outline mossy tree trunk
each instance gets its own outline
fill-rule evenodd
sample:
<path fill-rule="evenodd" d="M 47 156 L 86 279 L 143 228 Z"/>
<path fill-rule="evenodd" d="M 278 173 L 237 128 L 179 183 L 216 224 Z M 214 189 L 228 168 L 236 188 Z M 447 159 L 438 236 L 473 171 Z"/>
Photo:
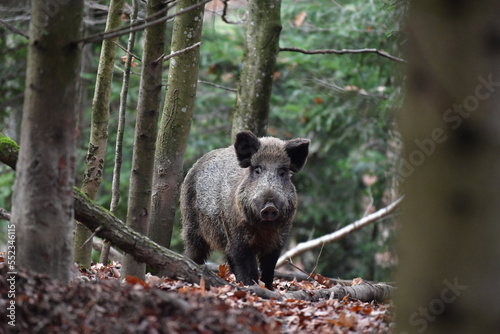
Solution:
<path fill-rule="evenodd" d="M 130 32 L 127 47 L 128 52 L 125 63 L 122 84 L 122 88 L 120 96 L 119 116 L 115 152 L 115 161 L 113 170 L 112 189 L 112 195 L 110 207 L 111 213 L 116 216 L 120 199 L 120 180 L 122 161 L 122 154 L 123 140 L 125 128 L 127 101 L 132 63 L 133 59 L 132 53 L 134 48 L 135 42 L 136 32 Z M 106 265 L 108 261 L 111 244 L 105 240 L 101 249 L 100 262 Z M 130 17 L 130 24 L 134 24 L 137 19 L 139 8 L 139 0 L 133 0 L 133 8 Z"/>
<path fill-rule="evenodd" d="M 279 38 L 282 27 L 280 14 L 281 0 L 249 0 L 246 23 L 246 36 L 243 62 L 238 87 L 237 99 L 232 121 L 232 138 L 234 139 L 237 132 L 244 130 L 250 130 L 258 136 L 266 136 L 268 121 L 270 100 L 276 60 L 279 48 Z"/>
<path fill-rule="evenodd" d="M 16 229 L 16 264 L 37 272 L 46 273 L 51 277 L 65 283 L 69 281 L 71 263 L 74 224 L 73 191 L 74 180 L 76 109 L 78 102 L 78 86 L 81 52 L 81 48 L 72 42 L 80 38 L 83 13 L 83 0 L 76 0 L 69 2 L 59 3 L 57 7 L 50 7 L 51 13 L 41 0 L 32 2 L 27 72 L 23 117 L 21 129 L 21 142 L 23 146 L 20 151 L 14 188 L 12 223 Z M 15 266 L 9 270 L 16 271 Z"/>
<path fill-rule="evenodd" d="M 134 149 L 133 148 L 132 170 L 130 181 L 128 207 L 126 225 L 144 235 L 148 235 L 148 220 L 150 211 L 151 195 L 151 188 L 158 123 L 161 95 L 163 60 L 162 56 L 165 48 L 166 34 L 166 22 L 146 28 L 145 33 L 145 41 L 142 62 L 142 70 L 137 114 Z M 126 254 L 123 260 L 123 274 L 134 276 L 144 279 L 145 271 L 145 264 L 137 261 L 133 256 Z M 163 9 L 165 5 L 163 0 L 148 0 L 147 15 L 149 16 Z"/>
<path fill-rule="evenodd" d="M 199 48 L 195 48 L 170 59 L 168 85 L 156 148 L 151 214 L 150 223 L 151 227 L 150 234 L 151 239 L 163 246 L 169 247 L 171 238 L 177 203 L 179 188 L 183 175 L 183 162 L 188 139 L 196 94 L 199 64 Z M 179 51 L 199 42 L 201 38 L 204 10 L 204 5 L 175 18 L 171 46 L 171 52 Z M 176 8 L 184 8 L 200 3 L 200 0 L 180 0 Z"/>
<path fill-rule="evenodd" d="M 108 136 L 109 110 L 111 87 L 116 50 L 116 46 L 117 38 L 103 40 L 98 69 L 97 79 L 92 106 L 92 112 L 91 131 L 85 169 L 83 178 L 82 191 L 90 198 L 95 201 L 97 197 L 98 189 L 101 182 L 103 173 Z M 90 268 L 92 246 L 92 242 L 85 242 L 91 237 L 92 233 L 83 224 L 77 223 L 75 232 L 74 261 L 81 267 Z M 124 0 L 111 0 L 106 27 L 106 31 L 116 28 L 120 26 L 123 12 Z"/>
<path fill-rule="evenodd" d="M 399 285 L 396 302 L 398 327 L 395 333 L 493 333 L 499 330 L 500 268 L 499 218 L 500 214 L 499 168 L 500 164 L 500 19 L 500 3 L 495 1 L 473 2 L 453 2 L 441 0 L 420 0 L 411 2 L 408 24 L 409 28 L 408 53 L 408 91 L 400 124 L 405 145 L 402 163 L 398 173 L 406 197 L 402 214 L 402 226 L 399 243 Z"/>

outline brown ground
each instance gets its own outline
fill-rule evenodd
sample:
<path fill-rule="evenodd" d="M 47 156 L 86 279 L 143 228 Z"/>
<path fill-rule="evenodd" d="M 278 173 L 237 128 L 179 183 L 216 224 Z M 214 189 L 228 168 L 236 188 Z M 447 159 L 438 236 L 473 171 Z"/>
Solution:
<path fill-rule="evenodd" d="M 266 300 L 228 285 L 207 290 L 186 282 L 149 276 L 145 282 L 121 282 L 117 279 L 119 264 L 102 267 L 94 266 L 91 271 L 83 273 L 75 272 L 75 278 L 69 286 L 63 286 L 50 280 L 47 276 L 19 271 L 15 278 L 15 328 L 9 325 L 8 313 L 10 284 L 7 280 L 7 269 L 0 262 L 0 333 L 282 333 L 390 333 L 394 327 L 391 304 L 365 303 L 347 298 L 343 300 L 332 299 L 313 302 L 298 300 Z M 300 289 L 316 289 L 324 287 L 316 281 L 294 282 L 275 280 L 277 291 L 288 291 Z M 234 276 L 230 275 L 229 280 L 234 284 Z"/>

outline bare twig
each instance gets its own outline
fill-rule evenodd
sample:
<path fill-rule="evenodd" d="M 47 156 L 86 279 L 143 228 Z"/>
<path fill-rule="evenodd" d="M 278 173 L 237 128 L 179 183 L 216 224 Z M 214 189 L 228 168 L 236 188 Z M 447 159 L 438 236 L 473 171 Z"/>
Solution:
<path fill-rule="evenodd" d="M 275 267 L 283 266 L 287 261 L 287 260 L 297 256 L 309 250 L 316 248 L 326 243 L 330 243 L 340 239 L 353 232 L 390 214 L 397 208 L 404 198 L 404 195 L 388 206 L 357 221 L 339 230 L 316 239 L 310 240 L 306 242 L 300 243 L 294 248 L 289 250 L 283 255 L 279 259 Z"/>
<path fill-rule="evenodd" d="M 0 25 L 4 26 L 6 29 L 12 32 L 22 36 L 26 38 L 27 39 L 29 39 L 29 36 L 22 31 L 12 25 L 11 25 L 7 23 L 3 20 L 0 20 Z"/>
<path fill-rule="evenodd" d="M 166 61 L 174 57 L 189 51 L 198 47 L 201 45 L 201 42 L 197 42 L 197 43 L 185 48 L 174 52 L 168 55 L 163 55 L 156 61 L 158 61 L 161 59 L 163 59 L 163 61 Z"/>
<path fill-rule="evenodd" d="M 245 22 L 243 21 L 232 21 L 228 19 L 227 20 L 226 14 L 227 16 L 228 2 L 231 0 L 221 0 L 223 4 L 223 9 L 222 13 L 221 18 L 225 23 L 232 24 L 240 24 Z"/>
<path fill-rule="evenodd" d="M 126 48 L 122 46 L 118 43 L 116 42 L 112 42 L 115 44 L 120 48 L 128 54 L 126 55 L 128 55 L 141 62 L 142 62 L 142 59 L 134 54 Z M 128 57 L 127 60 L 128 62 Z"/>
<path fill-rule="evenodd" d="M 322 86 L 323 87 L 339 92 L 348 94 L 351 93 L 355 93 L 361 96 L 366 97 L 375 97 L 385 99 L 386 97 L 382 95 L 383 96 L 375 96 L 368 93 L 363 88 L 359 88 L 354 86 L 346 86 L 346 88 L 343 88 L 339 86 L 332 80 L 329 81 L 313 78 L 312 81 Z"/>
<path fill-rule="evenodd" d="M 370 198 L 370 202 L 368 206 L 367 206 L 363 215 L 363 217 L 366 217 L 368 214 L 372 206 L 373 206 L 374 200 L 371 189 L 371 186 L 368 186 L 368 191 Z"/>
<path fill-rule="evenodd" d="M 11 219 L 11 213 L 6 210 L 7 209 L 1 208 L 0 209 L 0 219 L 8 221 L 12 220 Z"/>
<path fill-rule="evenodd" d="M 398 62 L 403 63 L 407 63 L 407 61 L 401 58 L 396 57 L 389 54 L 383 51 L 376 49 L 344 49 L 340 50 L 330 49 L 308 50 L 297 48 L 291 47 L 279 48 L 279 52 L 299 52 L 305 54 L 336 54 L 340 55 L 347 54 L 357 54 L 372 53 L 389 59 Z"/>
<path fill-rule="evenodd" d="M 146 23 L 142 23 L 132 24 L 128 26 L 106 32 L 100 33 L 94 35 L 88 36 L 79 40 L 75 41 L 75 43 L 90 43 L 121 36 L 128 34 L 132 32 L 143 30 L 148 27 L 156 25 L 169 20 L 175 17 L 183 14 L 204 5 L 213 0 L 205 0 L 201 2 L 183 9 L 174 14 L 163 17 L 157 19 L 151 20 L 151 18 L 146 18 Z M 174 6 L 167 6 L 168 9 L 170 9 Z"/>
<path fill-rule="evenodd" d="M 82 248 L 88 243 L 91 241 L 92 241 L 93 237 L 97 235 L 96 234 L 102 230 L 103 228 L 104 227 L 100 226 L 98 227 L 97 227 L 91 235 L 80 247 L 81 248 Z"/>
<path fill-rule="evenodd" d="M 343 8 L 343 6 L 339 4 L 334 0 L 331 0 L 332 2 L 333 3 L 340 8 Z"/>
<path fill-rule="evenodd" d="M 200 80 L 198 80 L 198 83 L 200 83 L 216 87 L 217 88 L 223 89 L 227 91 L 233 92 L 237 92 L 237 89 L 233 88 L 225 87 L 211 82 Z"/>
<path fill-rule="evenodd" d="M 312 277 L 318 266 L 319 262 L 319 260 L 323 251 L 325 243 L 322 243 L 320 251 L 316 258 L 316 262 L 314 267 L 311 271 L 309 275 L 311 277 Z"/>

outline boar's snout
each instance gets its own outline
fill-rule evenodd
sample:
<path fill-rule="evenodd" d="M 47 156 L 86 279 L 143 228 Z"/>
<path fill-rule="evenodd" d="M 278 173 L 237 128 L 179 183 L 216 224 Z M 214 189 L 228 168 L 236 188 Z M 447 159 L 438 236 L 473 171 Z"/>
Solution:
<path fill-rule="evenodd" d="M 265 221 L 274 221 L 278 218 L 279 214 L 279 210 L 271 203 L 267 203 L 260 213 L 261 218 Z"/>

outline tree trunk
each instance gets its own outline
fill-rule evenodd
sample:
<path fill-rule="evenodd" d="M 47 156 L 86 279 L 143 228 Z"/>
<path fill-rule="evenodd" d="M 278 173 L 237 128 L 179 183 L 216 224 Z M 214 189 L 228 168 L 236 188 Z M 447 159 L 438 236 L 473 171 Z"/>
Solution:
<path fill-rule="evenodd" d="M 398 172 L 406 196 L 404 205 L 398 255 L 400 260 L 397 306 L 398 328 L 395 332 L 442 333 L 493 333 L 499 330 L 500 268 L 499 218 L 500 214 L 499 170 L 500 162 L 500 63 L 500 3 L 495 1 L 475 2 L 460 2 L 420 0 L 412 2 L 409 15 L 408 66 L 408 91 L 400 124 L 405 146 L 401 167 Z"/>
<path fill-rule="evenodd" d="M 178 198 L 179 187 L 183 177 L 183 164 L 191 123 L 196 93 L 199 63 L 199 47 L 181 54 L 171 59 L 169 69 L 167 93 L 156 146 L 155 163 L 155 169 L 153 177 L 153 190 L 150 222 L 151 226 L 150 236 L 152 240 L 165 247 L 169 248 Z M 175 52 L 186 48 L 200 41 L 203 23 L 204 5 L 175 18 L 172 36 L 171 52 Z M 199 0 L 180 0 L 176 8 L 184 8 L 202 2 Z"/>
<path fill-rule="evenodd" d="M 131 70 L 133 58 L 132 54 L 134 49 L 136 32 L 130 32 L 127 47 L 128 52 L 125 63 L 120 99 L 119 116 L 116 142 L 115 153 L 115 162 L 113 171 L 112 188 L 112 195 L 110 207 L 111 214 L 116 215 L 120 198 L 120 180 L 122 161 L 122 151 L 125 126 L 127 102 Z M 109 242 L 104 241 L 101 251 L 100 262 L 106 265 L 108 261 L 108 257 L 111 246 Z M 136 22 L 139 9 L 139 0 L 133 0 L 133 8 L 130 17 L 130 24 L 132 25 Z"/>
<path fill-rule="evenodd" d="M 146 28 L 145 33 L 145 41 L 142 62 L 143 67 L 142 71 L 136 123 L 135 140 L 132 163 L 132 172 L 130 178 L 129 198 L 126 225 L 144 235 L 148 235 L 148 221 L 150 210 L 152 174 L 153 170 L 155 146 L 156 142 L 161 95 L 163 61 L 162 56 L 165 48 L 166 32 L 166 22 Z M 124 255 L 122 271 L 126 274 L 144 279 L 145 271 L 145 264 L 137 261 L 130 255 Z M 165 7 L 163 0 L 149 0 L 146 15 L 151 16 Z"/>
<path fill-rule="evenodd" d="M 116 49 L 117 38 L 112 38 L 103 41 L 102 46 L 92 107 L 92 114 L 91 131 L 88 152 L 86 158 L 86 166 L 83 178 L 82 191 L 93 200 L 96 201 L 98 189 L 102 179 L 108 136 L 109 109 L 111 86 Z M 84 243 L 90 238 L 91 233 L 84 225 L 77 223 L 75 232 L 74 261 L 81 267 L 90 268 L 92 246 L 92 242 Z M 120 26 L 124 4 L 125 0 L 111 0 L 106 27 L 106 31 L 116 28 Z"/>
<path fill-rule="evenodd" d="M 41 1 L 32 1 L 32 6 L 25 97 L 21 135 L 23 146 L 20 151 L 14 188 L 12 222 L 16 229 L 16 264 L 37 272 L 47 273 L 50 277 L 68 283 L 72 258 L 72 250 L 74 219 L 73 198 L 75 147 L 76 108 L 78 101 L 78 84 L 80 64 L 81 48 L 71 41 L 79 40 L 83 14 L 83 0 L 68 1 L 49 8 Z M 10 271 L 15 271 L 15 267 L 9 267 Z"/>
<path fill-rule="evenodd" d="M 237 99 L 232 121 L 232 138 L 234 139 L 237 132 L 244 130 L 250 130 L 260 137 L 267 134 L 269 107 L 276 60 L 279 48 L 279 38 L 282 27 L 280 14 L 281 0 L 249 0 L 248 5 L 245 48 L 241 74 L 239 81 Z"/>

